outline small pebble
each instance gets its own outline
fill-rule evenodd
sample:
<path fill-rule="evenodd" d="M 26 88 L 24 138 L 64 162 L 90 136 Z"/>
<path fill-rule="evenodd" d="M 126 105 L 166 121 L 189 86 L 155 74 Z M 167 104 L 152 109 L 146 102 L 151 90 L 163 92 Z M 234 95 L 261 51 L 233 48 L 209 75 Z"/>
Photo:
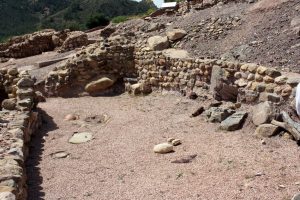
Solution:
<path fill-rule="evenodd" d="M 64 120 L 67 121 L 73 121 L 79 119 L 79 116 L 77 115 L 71 114 L 69 114 L 65 116 Z"/>
<path fill-rule="evenodd" d="M 261 144 L 263 145 L 267 145 L 266 144 L 265 140 L 261 140 Z"/>
<path fill-rule="evenodd" d="M 172 145 L 175 146 L 180 145 L 181 144 L 181 140 L 180 139 L 176 139 L 172 141 Z"/>
<path fill-rule="evenodd" d="M 168 137 L 167 142 L 172 143 L 172 141 L 176 140 L 174 139 L 176 138 L 169 138 Z"/>

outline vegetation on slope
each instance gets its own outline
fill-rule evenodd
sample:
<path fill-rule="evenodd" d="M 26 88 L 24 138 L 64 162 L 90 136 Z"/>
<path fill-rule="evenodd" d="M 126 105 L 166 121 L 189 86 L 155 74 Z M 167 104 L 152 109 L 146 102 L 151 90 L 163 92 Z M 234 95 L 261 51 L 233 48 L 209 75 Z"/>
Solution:
<path fill-rule="evenodd" d="M 146 12 L 150 9 L 154 9 L 155 6 L 151 0 L 142 0 L 140 3 L 132 0 L 0 0 L 0 16 L 1 20 L 0 25 L 0 41 L 10 36 L 22 34 L 40 29 L 49 28 L 53 28 L 57 30 L 61 30 L 67 28 L 74 30 L 83 30 L 97 25 L 97 20 L 100 22 L 105 24 L 105 19 L 111 20 L 113 18 L 119 16 L 125 16 L 138 15 Z"/>

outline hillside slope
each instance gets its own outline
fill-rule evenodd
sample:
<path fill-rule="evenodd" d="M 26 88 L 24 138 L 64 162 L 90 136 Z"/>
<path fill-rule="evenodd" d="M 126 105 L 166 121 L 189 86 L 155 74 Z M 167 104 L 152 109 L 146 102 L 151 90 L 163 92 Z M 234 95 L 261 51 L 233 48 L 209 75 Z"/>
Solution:
<path fill-rule="evenodd" d="M 146 0 L 139 2 L 128 0 L 53 0 L 0 0 L 0 19 L 1 17 L 0 26 L 0 40 L 7 37 L 31 32 L 43 28 L 48 28 L 63 29 L 67 28 L 78 29 L 86 29 L 85 25 L 88 19 L 92 16 L 100 13 L 104 14 L 107 18 L 111 18 L 122 15 L 134 15 L 146 12 L 148 10 L 155 7 L 152 1 Z"/>

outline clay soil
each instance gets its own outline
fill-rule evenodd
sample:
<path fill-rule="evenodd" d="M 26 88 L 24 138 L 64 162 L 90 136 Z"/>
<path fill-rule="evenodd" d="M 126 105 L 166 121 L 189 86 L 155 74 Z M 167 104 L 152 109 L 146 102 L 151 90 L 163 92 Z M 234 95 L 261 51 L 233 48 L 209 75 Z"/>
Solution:
<path fill-rule="evenodd" d="M 27 165 L 29 200 L 69 200 L 73 199 L 84 200 L 97 200 L 120 199 L 124 200 L 143 199 L 246 199 L 252 200 L 289 199 L 300 190 L 300 160 L 299 148 L 294 141 L 277 137 L 266 139 L 265 146 L 253 134 L 253 127 L 248 118 L 243 129 L 235 132 L 223 132 L 218 129 L 218 124 L 207 124 L 202 116 L 190 119 L 189 115 L 204 102 L 188 100 L 180 96 L 167 94 L 163 95 L 155 93 L 145 97 L 131 97 L 125 94 L 113 97 L 86 97 L 65 99 L 61 98 L 48 99 L 46 103 L 41 103 L 39 106 L 43 114 L 43 127 L 33 138 L 31 145 L 31 150 Z M 182 139 L 182 145 L 175 147 L 175 152 L 163 155 L 156 154 L 152 151 L 154 145 L 165 141 L 170 137 Z M 86 143 L 76 145 L 68 143 L 68 139 L 76 132 L 87 131 L 93 133 L 94 139 Z M 85 118 L 98 115 L 109 115 L 109 120 L 104 123 L 84 122 Z M 197 154 L 196 158 L 189 163 L 181 164 L 171 162 L 192 154 Z M 64 117 L 70 113 L 78 114 L 81 119 L 74 121 L 64 121 Z M 55 158 L 53 154 L 62 150 L 70 155 L 65 158 Z"/>

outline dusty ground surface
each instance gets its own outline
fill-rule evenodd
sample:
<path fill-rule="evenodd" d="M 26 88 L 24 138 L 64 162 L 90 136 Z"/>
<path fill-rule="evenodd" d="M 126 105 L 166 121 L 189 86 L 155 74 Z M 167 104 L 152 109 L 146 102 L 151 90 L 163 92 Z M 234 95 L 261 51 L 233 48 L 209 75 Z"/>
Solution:
<path fill-rule="evenodd" d="M 48 99 L 46 103 L 42 103 L 38 106 L 44 111 L 44 123 L 42 128 L 32 140 L 30 156 L 27 163 L 27 167 L 29 191 L 29 199 L 64 200 L 76 199 L 80 200 L 133 199 L 245 199 L 251 200 L 290 199 L 300 188 L 300 160 L 299 147 L 292 141 L 277 137 L 266 139 L 266 145 L 261 144 L 261 141 L 253 136 L 253 128 L 248 119 L 243 130 L 232 132 L 220 132 L 216 124 L 207 124 L 202 117 L 190 118 L 189 116 L 199 105 L 204 103 L 185 99 L 181 96 L 153 94 L 145 97 L 130 97 L 126 95 L 111 97 L 85 97 L 68 99 L 58 98 Z M 164 142 L 170 137 L 182 139 L 182 145 L 175 147 L 175 152 L 164 155 L 153 154 L 153 145 Z M 93 133 L 94 139 L 86 143 L 77 145 L 68 143 L 68 139 L 76 132 L 87 131 Z M 87 117 L 103 114 L 109 115 L 109 120 L 103 124 L 79 123 Z M 191 163 L 181 164 L 171 163 L 172 161 L 193 154 L 198 155 Z M 63 120 L 66 115 L 72 113 L 80 115 L 80 120 L 73 122 Z M 59 151 L 69 152 L 69 157 L 58 159 L 53 157 L 52 154 Z"/>

